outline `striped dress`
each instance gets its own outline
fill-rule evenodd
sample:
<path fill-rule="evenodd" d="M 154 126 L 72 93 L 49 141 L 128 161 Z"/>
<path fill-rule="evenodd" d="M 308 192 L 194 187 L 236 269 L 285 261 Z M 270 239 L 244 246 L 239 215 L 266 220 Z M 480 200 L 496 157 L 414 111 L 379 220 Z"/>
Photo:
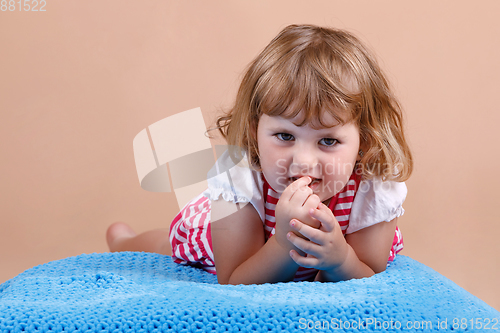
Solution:
<path fill-rule="evenodd" d="M 211 273 L 216 274 L 211 238 L 210 225 L 210 211 L 211 207 L 210 200 L 201 193 L 184 207 L 176 216 L 170 225 L 170 241 L 172 248 L 172 257 L 176 263 L 189 265 L 201 268 Z M 328 207 L 332 210 L 345 236 L 349 224 L 349 219 L 353 202 L 360 183 L 360 178 L 354 171 L 344 189 L 331 199 Z M 264 227 L 266 240 L 273 236 L 275 232 L 275 208 L 280 195 L 272 189 L 262 175 L 265 216 Z M 403 247 L 403 239 L 400 231 L 397 227 L 388 261 L 394 260 L 395 256 Z M 299 267 L 293 281 L 301 281 L 314 279 L 317 269 Z"/>

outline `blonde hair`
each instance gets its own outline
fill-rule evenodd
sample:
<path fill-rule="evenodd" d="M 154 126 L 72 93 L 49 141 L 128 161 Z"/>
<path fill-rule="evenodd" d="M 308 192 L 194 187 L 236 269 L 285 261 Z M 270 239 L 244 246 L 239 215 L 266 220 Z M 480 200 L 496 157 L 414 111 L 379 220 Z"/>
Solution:
<path fill-rule="evenodd" d="M 307 124 L 320 128 L 330 126 L 321 123 L 321 113 L 327 111 L 341 124 L 353 122 L 359 126 L 361 146 L 366 148 L 360 162 L 363 178 L 368 179 L 381 175 L 384 180 L 404 181 L 409 178 L 413 168 L 412 156 L 404 135 L 401 107 L 390 89 L 388 82 L 375 59 L 364 45 L 354 36 L 346 31 L 309 25 L 290 25 L 281 31 L 250 64 L 241 82 L 234 105 L 227 114 L 217 119 L 216 126 L 229 145 L 240 147 L 247 152 L 249 160 L 256 169 L 260 170 L 259 153 L 257 143 L 257 126 L 261 115 L 282 116 L 291 119 L 303 111 L 305 116 L 299 126 Z"/>

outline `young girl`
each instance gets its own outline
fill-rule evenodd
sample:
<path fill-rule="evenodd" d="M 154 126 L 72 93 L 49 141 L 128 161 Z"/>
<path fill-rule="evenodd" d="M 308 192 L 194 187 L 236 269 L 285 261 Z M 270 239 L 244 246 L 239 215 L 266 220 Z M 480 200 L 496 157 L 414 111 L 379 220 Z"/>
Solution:
<path fill-rule="evenodd" d="M 400 107 L 375 59 L 360 41 L 348 32 L 309 25 L 291 25 L 282 30 L 250 65 L 241 83 L 234 106 L 227 115 L 217 120 L 217 127 L 231 148 L 219 158 L 208 179 L 208 189 L 185 206 L 172 222 L 169 237 L 166 230 L 154 230 L 138 235 L 126 224 L 119 222 L 110 226 L 106 235 L 111 251 L 147 251 L 173 255 L 175 262 L 197 266 L 217 275 L 219 283 L 240 284 L 265 283 L 295 280 L 337 281 L 371 276 L 385 270 L 386 266 L 404 246 L 396 219 L 404 213 L 402 204 L 406 196 L 405 180 L 410 176 L 413 165 L 411 154 L 404 135 Z"/>

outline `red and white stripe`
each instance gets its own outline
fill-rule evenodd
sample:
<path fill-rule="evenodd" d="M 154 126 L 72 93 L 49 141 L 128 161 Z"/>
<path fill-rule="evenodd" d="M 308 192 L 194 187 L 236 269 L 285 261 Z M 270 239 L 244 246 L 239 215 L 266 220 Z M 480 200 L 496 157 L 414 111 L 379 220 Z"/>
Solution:
<path fill-rule="evenodd" d="M 216 274 L 212 248 L 212 243 L 210 229 L 210 211 L 211 207 L 209 199 L 200 194 L 185 206 L 172 221 L 170 229 L 170 241 L 172 248 L 174 262 L 202 268 L 212 274 Z M 360 178 L 354 171 L 344 189 L 330 200 L 329 207 L 333 212 L 345 236 L 348 225 L 353 201 L 360 183 Z M 275 232 L 275 213 L 276 205 L 279 199 L 279 194 L 272 189 L 263 176 L 264 186 L 263 190 L 264 196 L 265 218 L 264 225 L 266 240 L 273 236 Z M 394 260 L 395 256 L 403 247 L 403 239 L 400 231 L 397 227 L 388 261 Z M 299 267 L 293 281 L 312 280 L 317 273 L 317 269 Z"/>
<path fill-rule="evenodd" d="M 403 237 L 401 232 L 397 226 L 396 228 L 395 235 L 393 241 L 388 260 L 390 262 L 394 260 L 397 253 L 401 251 L 402 250 L 404 245 L 403 241 Z"/>
<path fill-rule="evenodd" d="M 182 264 L 187 264 L 202 268 L 211 273 L 216 274 L 215 265 L 213 259 L 210 228 L 209 229 L 210 217 L 210 209 L 211 207 L 209 199 L 200 194 L 183 208 L 174 219 L 170 228 L 170 241 L 172 248 L 172 255 L 174 262 Z"/>

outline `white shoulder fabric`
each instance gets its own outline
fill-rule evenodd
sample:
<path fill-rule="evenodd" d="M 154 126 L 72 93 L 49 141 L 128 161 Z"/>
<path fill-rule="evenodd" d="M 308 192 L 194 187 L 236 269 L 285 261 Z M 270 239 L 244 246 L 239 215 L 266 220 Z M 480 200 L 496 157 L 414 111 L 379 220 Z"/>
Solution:
<path fill-rule="evenodd" d="M 222 199 L 229 202 L 240 203 L 239 208 L 243 208 L 244 204 L 251 203 L 254 207 L 263 221 L 265 218 L 265 213 L 262 193 L 263 183 L 260 172 L 255 171 L 250 166 L 246 154 L 234 146 L 230 148 L 220 156 L 214 166 L 210 171 L 208 177 L 208 188 L 203 194 L 212 201 Z M 228 212 L 225 216 L 232 212 Z"/>
<path fill-rule="evenodd" d="M 383 222 L 388 222 L 404 214 L 404 210 L 402 206 L 407 194 L 407 188 L 404 182 L 382 181 L 379 177 L 371 180 L 364 180 L 361 182 L 355 197 L 353 203 L 349 220 L 349 225 L 345 233 L 349 234 L 378 223 Z"/>

